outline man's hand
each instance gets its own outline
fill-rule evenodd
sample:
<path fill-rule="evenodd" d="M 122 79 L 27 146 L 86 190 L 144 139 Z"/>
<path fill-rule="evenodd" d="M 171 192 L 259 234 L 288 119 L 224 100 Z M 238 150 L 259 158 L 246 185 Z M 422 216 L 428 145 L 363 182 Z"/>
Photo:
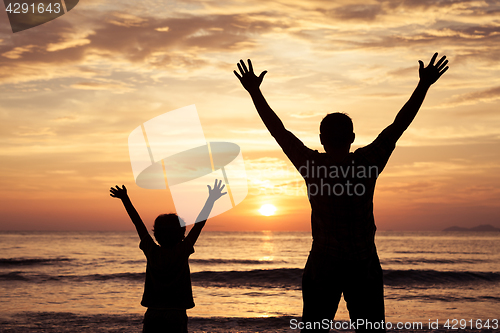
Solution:
<path fill-rule="evenodd" d="M 128 198 L 127 190 L 125 186 L 123 184 L 121 189 L 117 184 L 116 187 L 116 188 L 111 187 L 110 192 L 110 196 L 124 200 L 122 199 Z"/>
<path fill-rule="evenodd" d="M 420 67 L 419 70 L 420 81 L 409 99 L 401 109 L 397 115 L 393 123 L 386 128 L 382 133 L 386 133 L 383 135 L 392 139 L 395 143 L 412 122 L 419 110 L 431 85 L 437 81 L 448 69 L 446 57 L 444 55 L 435 65 L 434 63 L 437 57 L 438 53 L 435 53 L 431 59 L 429 64 L 426 68 L 421 60 L 419 60 Z"/>
<path fill-rule="evenodd" d="M 238 78 L 245 89 L 249 92 L 251 92 L 259 89 L 261 83 L 262 83 L 264 76 L 268 71 L 263 71 L 258 77 L 254 74 L 253 67 L 250 59 L 248 59 L 248 70 L 243 60 L 240 60 L 240 63 L 237 64 L 237 66 L 241 74 L 241 76 L 235 69 L 233 72 Z"/>
<path fill-rule="evenodd" d="M 218 183 L 217 178 L 214 183 L 214 187 L 213 189 L 209 186 L 211 185 L 207 185 L 209 192 L 209 199 L 213 201 L 214 202 L 224 195 L 228 193 L 226 192 L 222 193 L 223 188 L 224 190 L 225 185 L 222 185 L 222 181 L 221 179 Z"/>
<path fill-rule="evenodd" d="M 419 74 L 421 82 L 426 84 L 430 86 L 434 83 L 447 71 L 449 67 L 447 66 L 448 60 L 445 60 L 447 56 L 443 56 L 434 66 L 434 63 L 437 57 L 438 53 L 435 53 L 431 59 L 429 65 L 425 68 L 423 62 L 419 59 Z"/>

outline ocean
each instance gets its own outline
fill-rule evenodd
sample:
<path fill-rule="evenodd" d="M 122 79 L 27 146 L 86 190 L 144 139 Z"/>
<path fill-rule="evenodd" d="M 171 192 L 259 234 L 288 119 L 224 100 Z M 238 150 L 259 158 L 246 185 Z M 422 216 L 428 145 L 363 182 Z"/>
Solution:
<path fill-rule="evenodd" d="M 44 318 L 60 318 L 59 326 L 73 318 L 89 318 L 106 322 L 121 316 L 140 329 L 140 318 L 146 309 L 140 306 L 144 283 L 145 257 L 138 247 L 139 239 L 135 232 L 0 232 L 0 325 L 4 325 L 4 332 L 25 332 L 20 329 L 16 330 L 16 322 L 24 318 L 24 324 L 38 320 L 43 327 Z M 393 322 L 427 322 L 439 320 L 440 325 L 449 320 L 485 323 L 500 319 L 500 232 L 405 232 L 387 231 L 377 233 L 376 243 L 384 273 L 386 312 L 386 320 Z M 195 308 L 188 311 L 188 316 L 198 323 L 207 318 L 222 318 L 234 328 L 265 318 L 286 318 L 273 324 L 284 325 L 292 318 L 300 319 L 302 306 L 301 289 L 301 276 L 312 241 L 310 232 L 209 232 L 203 231 L 198 241 L 190 261 Z M 348 312 L 342 299 L 335 320 L 349 320 Z"/>

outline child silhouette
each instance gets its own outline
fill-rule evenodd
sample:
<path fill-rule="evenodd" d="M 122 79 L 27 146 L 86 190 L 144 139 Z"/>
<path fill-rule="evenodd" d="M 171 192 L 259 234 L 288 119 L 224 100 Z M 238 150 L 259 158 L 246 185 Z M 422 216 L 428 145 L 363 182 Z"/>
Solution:
<path fill-rule="evenodd" d="M 188 258 L 194 251 L 194 246 L 208 218 L 216 200 L 228 192 L 221 193 L 225 186 L 221 181 L 215 180 L 213 190 L 208 184 L 209 196 L 197 219 L 197 221 L 185 238 L 186 227 L 181 225 L 181 219 L 175 214 L 163 214 L 158 216 L 155 221 L 153 230 L 155 238 L 159 245 L 154 242 L 138 213 L 131 202 L 124 185 L 110 188 L 110 195 L 121 200 L 137 231 L 140 238 L 140 248 L 144 253 L 147 259 L 145 286 L 141 305 L 148 308 L 144 316 L 143 333 L 156 332 L 187 332 L 187 317 L 186 310 L 195 307 L 193 299 Z"/>

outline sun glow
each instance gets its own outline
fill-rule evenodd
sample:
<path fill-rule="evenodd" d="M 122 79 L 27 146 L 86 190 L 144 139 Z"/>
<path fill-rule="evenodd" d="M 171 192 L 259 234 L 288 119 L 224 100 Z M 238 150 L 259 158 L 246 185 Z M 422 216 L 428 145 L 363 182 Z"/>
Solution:
<path fill-rule="evenodd" d="M 270 204 L 263 204 L 259 210 L 260 213 L 265 216 L 269 216 L 274 215 L 277 209 L 274 205 Z"/>

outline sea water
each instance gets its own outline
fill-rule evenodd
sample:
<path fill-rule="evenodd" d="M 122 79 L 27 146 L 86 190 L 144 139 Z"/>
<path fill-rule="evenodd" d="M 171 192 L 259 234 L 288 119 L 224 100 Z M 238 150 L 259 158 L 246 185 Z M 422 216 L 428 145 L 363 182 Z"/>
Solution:
<path fill-rule="evenodd" d="M 144 285 L 145 257 L 138 247 L 139 239 L 135 232 L 0 232 L 0 313 L 7 315 L 22 312 L 67 312 L 81 314 L 142 314 L 145 310 L 140 304 Z M 387 321 L 420 321 L 453 319 L 482 320 L 498 318 L 500 313 L 500 232 L 377 232 L 376 242 L 384 273 L 386 313 Z M 300 318 L 302 308 L 301 277 L 312 242 L 309 232 L 263 232 L 203 232 L 197 242 L 190 263 L 196 307 L 188 311 L 189 317 L 260 317 L 293 316 Z M 342 299 L 335 320 L 346 320 L 350 317 Z"/>

